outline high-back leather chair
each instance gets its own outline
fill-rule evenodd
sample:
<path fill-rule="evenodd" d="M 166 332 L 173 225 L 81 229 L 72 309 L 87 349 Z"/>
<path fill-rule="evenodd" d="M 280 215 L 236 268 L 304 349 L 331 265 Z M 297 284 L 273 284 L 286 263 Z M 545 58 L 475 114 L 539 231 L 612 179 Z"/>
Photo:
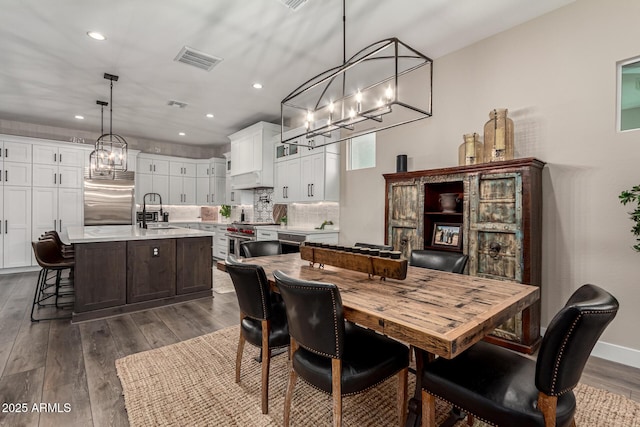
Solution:
<path fill-rule="evenodd" d="M 286 275 L 280 271 L 275 271 L 274 275 L 280 293 L 285 302 L 291 338 L 291 366 L 289 381 L 285 398 L 284 425 L 289 427 L 291 402 L 296 381 L 298 375 L 315 387 L 333 396 L 333 410 L 334 426 L 340 426 L 342 418 L 342 396 L 357 393 L 368 389 L 397 374 L 399 382 L 399 392 L 398 407 L 399 425 L 404 425 L 407 406 L 407 376 L 409 361 L 409 352 L 406 346 L 389 338 L 349 322 L 345 322 L 339 289 L 333 284 L 297 280 Z"/>
<path fill-rule="evenodd" d="M 392 251 L 393 247 L 388 245 L 384 245 L 365 243 L 359 242 L 354 244 L 354 246 L 359 247 L 376 249 L 383 250 L 387 250 Z"/>
<path fill-rule="evenodd" d="M 452 360 L 440 358 L 431 363 L 425 365 L 422 380 L 422 427 L 435 426 L 435 398 L 442 398 L 469 413 L 468 423 L 473 424 L 473 416 L 500 426 L 551 426 L 566 427 L 575 425 L 574 418 L 576 403 L 573 391 L 578 382 L 591 351 L 608 324 L 612 321 L 618 311 L 618 301 L 606 291 L 594 285 L 584 285 L 577 290 L 551 321 L 544 336 L 536 361 L 491 344 L 480 342 Z"/>
<path fill-rule="evenodd" d="M 410 257 L 410 265 L 424 268 L 428 268 L 437 270 L 463 274 L 468 258 L 468 256 L 461 253 L 432 250 L 412 250 Z"/>
<path fill-rule="evenodd" d="M 281 244 L 277 239 L 272 241 L 249 241 L 241 243 L 240 248 L 240 254 L 245 257 L 254 257 L 274 255 L 282 254 L 282 249 Z"/>
<path fill-rule="evenodd" d="M 240 310 L 240 333 L 236 363 L 236 383 L 240 382 L 240 378 L 242 357 L 245 341 L 261 349 L 262 377 L 262 413 L 268 413 L 268 387 L 271 350 L 277 348 L 289 346 L 289 331 L 287 325 L 285 309 L 281 300 L 274 299 L 264 271 L 261 266 L 239 262 L 230 254 L 226 260 L 226 269 L 232 280 L 236 293 Z"/>
<path fill-rule="evenodd" d="M 64 243 L 61 239 L 57 231 L 53 230 L 49 231 L 46 231 L 38 240 L 50 239 L 54 240 L 58 246 L 60 250 L 61 254 L 64 258 L 73 258 L 75 254 L 73 245 L 69 245 Z"/>
<path fill-rule="evenodd" d="M 70 299 L 64 303 L 60 302 L 60 297 L 73 295 L 72 277 L 66 281 L 65 292 L 62 291 L 63 283 L 62 276 L 62 272 L 67 269 L 71 271 L 75 265 L 74 259 L 64 258 L 57 243 L 52 239 L 44 239 L 32 243 L 35 258 L 38 264 L 41 268 L 37 281 L 31 312 L 31 321 L 36 322 L 42 320 L 48 320 L 64 318 L 69 318 L 70 314 L 61 316 L 57 315 L 52 317 L 42 318 L 37 318 L 34 316 L 36 306 L 43 307 L 67 308 L 72 307 L 72 300 Z"/>

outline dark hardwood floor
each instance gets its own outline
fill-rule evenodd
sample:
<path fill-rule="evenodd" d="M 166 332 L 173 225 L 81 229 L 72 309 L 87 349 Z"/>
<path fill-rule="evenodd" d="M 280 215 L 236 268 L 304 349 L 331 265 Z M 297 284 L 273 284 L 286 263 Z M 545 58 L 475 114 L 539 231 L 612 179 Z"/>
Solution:
<path fill-rule="evenodd" d="M 217 294 L 213 297 L 101 320 L 72 324 L 67 320 L 45 321 L 33 324 L 29 317 L 37 273 L 0 275 L 0 402 L 3 406 L 0 415 L 0 426 L 128 426 L 120 382 L 115 371 L 115 360 L 126 355 L 174 343 L 237 324 L 239 316 L 235 293 Z M 640 402 L 640 370 L 592 357 L 582 377 L 582 382 L 621 394 Z M 229 280 L 224 273 L 214 274 L 214 280 Z M 40 408 L 41 403 L 49 404 L 47 408 Z M 34 410 L 34 402 L 41 411 Z M 24 408 L 26 412 L 15 412 Z"/>

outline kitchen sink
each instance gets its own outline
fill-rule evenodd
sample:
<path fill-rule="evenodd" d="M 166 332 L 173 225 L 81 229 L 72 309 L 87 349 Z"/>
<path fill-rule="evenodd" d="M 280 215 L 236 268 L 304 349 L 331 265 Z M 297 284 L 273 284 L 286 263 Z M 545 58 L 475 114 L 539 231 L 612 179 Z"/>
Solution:
<path fill-rule="evenodd" d="M 177 229 L 181 227 L 172 226 L 166 223 L 148 223 L 147 226 L 148 229 Z"/>

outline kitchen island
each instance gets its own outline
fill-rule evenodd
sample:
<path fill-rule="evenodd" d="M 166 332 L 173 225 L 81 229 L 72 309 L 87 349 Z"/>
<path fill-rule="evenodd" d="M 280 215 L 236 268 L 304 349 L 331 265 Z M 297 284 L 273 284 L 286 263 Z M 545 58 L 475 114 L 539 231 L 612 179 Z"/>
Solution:
<path fill-rule="evenodd" d="M 75 247 L 75 276 L 74 280 L 75 298 L 72 321 L 80 321 L 115 315 L 199 298 L 212 296 L 212 232 L 176 227 L 169 227 L 142 229 L 136 226 L 121 226 L 99 226 L 69 227 L 68 239 Z"/>

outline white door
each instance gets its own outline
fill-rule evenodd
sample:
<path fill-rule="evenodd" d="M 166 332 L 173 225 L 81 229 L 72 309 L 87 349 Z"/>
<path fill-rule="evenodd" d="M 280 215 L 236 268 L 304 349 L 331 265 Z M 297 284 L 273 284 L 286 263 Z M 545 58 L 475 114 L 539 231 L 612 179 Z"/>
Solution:
<path fill-rule="evenodd" d="M 58 170 L 58 183 L 61 188 L 82 188 L 83 180 L 83 172 L 82 168 L 70 166 L 60 166 Z"/>
<path fill-rule="evenodd" d="M 83 226 L 83 198 L 82 189 L 60 188 L 58 192 L 58 226 L 57 230 L 62 233 L 66 233 L 67 227 L 79 226 Z"/>
<path fill-rule="evenodd" d="M 47 231 L 58 230 L 58 189 L 54 187 L 34 187 L 32 191 L 32 229 L 31 240 L 35 241 Z"/>
<path fill-rule="evenodd" d="M 325 171 L 325 153 L 320 153 L 311 157 L 313 164 L 312 172 L 311 189 L 311 200 L 324 200 Z"/>
<path fill-rule="evenodd" d="M 58 163 L 62 166 L 69 166 L 81 168 L 84 166 L 84 161 L 86 156 L 88 158 L 89 153 L 85 150 L 68 147 L 60 147 L 58 150 Z"/>
<path fill-rule="evenodd" d="M 199 178 L 207 177 L 208 178 L 210 174 L 210 165 L 207 161 L 207 163 L 197 163 L 196 168 L 196 176 Z"/>
<path fill-rule="evenodd" d="M 285 167 L 286 185 L 287 185 L 286 192 L 286 202 L 298 202 L 301 198 L 301 160 L 297 158 L 285 162 Z"/>
<path fill-rule="evenodd" d="M 169 181 L 169 196 L 168 203 L 174 205 L 183 204 L 183 178 L 179 177 L 172 176 Z"/>
<path fill-rule="evenodd" d="M 165 175 L 169 175 L 169 161 L 167 160 L 162 160 L 154 159 L 153 162 L 153 172 L 154 174 Z"/>
<path fill-rule="evenodd" d="M 169 204 L 169 198 L 170 200 L 169 192 L 169 175 L 163 175 L 153 174 L 153 192 L 160 194 L 163 204 Z M 160 201 L 156 195 L 153 200 L 155 204 L 156 203 L 160 203 Z M 167 164 L 168 169 L 168 161 Z"/>
<path fill-rule="evenodd" d="M 215 205 L 221 205 L 226 203 L 226 178 L 214 177 L 210 182 L 210 190 L 212 190 L 211 198 L 212 202 L 211 203 Z"/>
<path fill-rule="evenodd" d="M 58 149 L 56 146 L 48 145 L 41 145 L 33 144 L 33 163 L 35 164 L 54 165 L 58 164 Z"/>
<path fill-rule="evenodd" d="M 313 160 L 313 156 L 308 156 L 301 159 L 301 190 L 300 200 L 307 201 L 312 200 L 311 191 L 311 184 L 313 183 L 314 175 L 313 167 L 314 163 Z"/>
<path fill-rule="evenodd" d="M 33 164 L 33 187 L 51 187 L 58 186 L 58 166 L 53 164 L 49 165 L 41 164 Z"/>
<path fill-rule="evenodd" d="M 196 180 L 196 204 L 201 205 L 208 205 L 211 203 L 210 194 L 210 188 L 209 183 L 210 181 L 209 177 L 198 177 Z M 198 166 L 201 167 L 200 163 Z"/>
<path fill-rule="evenodd" d="M 143 205 L 143 196 L 147 193 L 153 192 L 153 175 L 147 174 L 138 173 L 135 177 L 135 191 L 136 203 Z M 151 202 L 148 199 L 147 202 Z M 137 165 L 140 166 L 140 164 Z"/>
<path fill-rule="evenodd" d="M 14 162 L 27 163 L 32 163 L 32 144 L 29 143 L 5 141 L 3 145 L 3 151 L 0 156 L 2 158 L 6 161 Z"/>
<path fill-rule="evenodd" d="M 153 160 L 151 159 L 138 156 L 137 161 L 137 171 L 140 173 L 145 173 L 152 174 L 153 172 Z"/>
<path fill-rule="evenodd" d="M 19 186 L 26 186 L 31 187 L 32 183 L 32 165 L 28 163 L 24 163 L 10 162 L 5 159 L 2 172 L 2 181 L 4 185 Z"/>
<path fill-rule="evenodd" d="M 286 165 L 287 161 L 281 161 L 274 164 L 274 190 L 273 199 L 275 203 L 286 203 Z"/>
<path fill-rule="evenodd" d="M 29 187 L 21 187 L 5 186 L 4 189 L 4 248 L 4 258 L 3 267 L 7 268 L 28 266 L 31 265 L 31 254 L 32 250 L 31 245 L 31 193 L 32 189 Z"/>
<path fill-rule="evenodd" d="M 196 177 L 183 177 L 183 204 L 192 205 L 196 204 Z"/>

